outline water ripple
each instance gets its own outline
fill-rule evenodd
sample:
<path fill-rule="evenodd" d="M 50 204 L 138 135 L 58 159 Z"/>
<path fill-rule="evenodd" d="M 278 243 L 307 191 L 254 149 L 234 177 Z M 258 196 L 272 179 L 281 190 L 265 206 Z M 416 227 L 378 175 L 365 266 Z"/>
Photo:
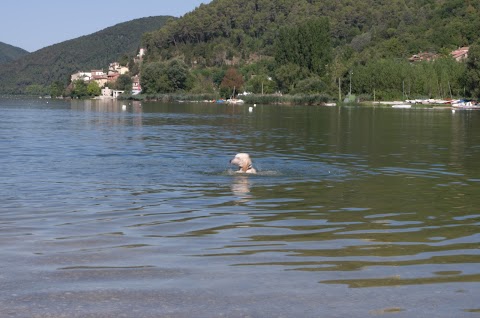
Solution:
<path fill-rule="evenodd" d="M 401 113 L 375 109 L 260 106 L 250 115 L 248 108 L 212 105 L 131 104 L 125 113 L 117 102 L 83 101 L 31 101 L 1 101 L 0 136 L 0 238 L 2 287 L 0 305 L 10 313 L 35 300 L 38 308 L 53 308 L 51 315 L 61 316 L 72 312 L 58 309 L 68 297 L 75 306 L 97 304 L 96 294 L 107 300 L 117 297 L 126 305 L 139 304 L 146 308 L 158 309 L 158 299 L 167 299 L 172 308 L 230 313 L 231 304 L 258 304 L 257 311 L 245 311 L 243 316 L 299 316 L 290 308 L 310 308 L 311 316 L 349 316 L 353 311 L 362 316 L 393 313 L 404 316 L 458 317 L 476 313 L 480 278 L 480 222 L 478 188 L 480 143 L 479 120 L 475 114 L 451 116 L 450 112 Z M 228 161 L 239 151 L 251 152 L 258 175 L 238 175 Z M 417 303 L 432 301 L 433 297 L 441 297 L 425 315 L 416 315 Z M 40 310 L 22 316 L 45 316 L 46 311 Z M 83 308 L 78 315 L 89 316 Z"/>

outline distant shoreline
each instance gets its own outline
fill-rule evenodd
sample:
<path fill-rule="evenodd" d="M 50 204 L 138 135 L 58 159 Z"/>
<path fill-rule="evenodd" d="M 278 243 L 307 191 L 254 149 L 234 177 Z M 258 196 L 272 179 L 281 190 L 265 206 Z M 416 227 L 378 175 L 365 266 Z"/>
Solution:
<path fill-rule="evenodd" d="M 238 99 L 242 99 L 247 105 L 273 105 L 296 106 L 314 106 L 325 107 L 348 106 L 370 107 L 391 108 L 389 107 L 400 108 L 418 108 L 453 109 L 452 105 L 441 101 L 435 102 L 435 100 L 423 100 L 426 102 L 409 103 L 405 101 L 378 101 L 338 102 L 323 95 L 253 95 L 239 96 Z M 142 94 L 123 96 L 117 99 L 112 98 L 104 99 L 96 97 L 83 99 L 86 100 L 95 100 L 124 101 L 128 100 L 132 101 L 151 102 L 180 103 L 201 103 L 222 104 L 226 101 L 213 94 L 158 94 L 152 95 Z M 12 95 L 6 94 L 0 96 L 3 99 L 15 99 L 19 100 L 24 99 L 64 100 L 77 100 L 69 97 L 61 98 L 53 98 L 49 96 L 19 95 Z"/>

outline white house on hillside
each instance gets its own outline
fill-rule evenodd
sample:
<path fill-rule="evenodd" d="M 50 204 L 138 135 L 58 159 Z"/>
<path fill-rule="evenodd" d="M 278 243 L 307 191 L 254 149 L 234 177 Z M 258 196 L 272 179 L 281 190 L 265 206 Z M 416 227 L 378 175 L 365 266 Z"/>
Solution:
<path fill-rule="evenodd" d="M 92 75 L 93 76 L 102 76 L 106 75 L 103 70 L 93 70 L 91 71 Z"/>
<path fill-rule="evenodd" d="M 102 89 L 101 90 L 101 97 L 106 98 L 111 98 L 113 95 L 113 90 L 109 89 L 111 88 L 106 87 Z"/>
<path fill-rule="evenodd" d="M 78 72 L 76 73 L 71 75 L 71 82 L 73 82 L 77 80 L 82 80 L 86 82 L 90 81 L 92 77 L 92 73 L 90 72 Z"/>
<path fill-rule="evenodd" d="M 112 98 L 117 99 L 120 95 L 124 93 L 126 91 L 118 90 L 113 90 L 107 87 L 106 87 L 101 90 L 101 98 L 105 99 Z"/>
<path fill-rule="evenodd" d="M 143 58 L 146 53 L 146 50 L 144 48 L 140 48 L 139 52 L 135 58 L 134 57 L 134 62 L 137 63 L 138 63 L 142 62 Z"/>
<path fill-rule="evenodd" d="M 467 59 L 468 58 L 469 48 L 470 47 L 462 47 L 458 49 L 451 52 L 451 56 L 457 61 L 463 61 Z"/>
<path fill-rule="evenodd" d="M 129 72 L 129 68 L 125 66 L 121 66 L 118 62 L 112 62 L 114 63 L 110 63 L 109 67 L 109 71 L 118 73 L 121 75 L 123 75 Z"/>
<path fill-rule="evenodd" d="M 92 80 L 98 83 L 99 87 L 103 87 L 108 81 L 108 75 L 103 72 L 103 70 L 92 70 Z"/>

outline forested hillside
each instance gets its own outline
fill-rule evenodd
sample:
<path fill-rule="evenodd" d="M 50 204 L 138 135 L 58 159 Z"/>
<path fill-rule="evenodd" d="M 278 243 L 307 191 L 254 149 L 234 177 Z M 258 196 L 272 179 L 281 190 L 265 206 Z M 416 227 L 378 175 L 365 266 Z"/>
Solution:
<path fill-rule="evenodd" d="M 244 75 L 246 89 L 257 92 L 261 89 L 268 92 L 279 90 L 285 93 L 317 93 L 335 96 L 339 80 L 344 93 L 349 87 L 351 77 L 353 93 L 371 95 L 376 92 L 378 98 L 393 98 L 406 95 L 446 97 L 446 95 L 458 95 L 465 91 L 465 63 L 454 63 L 448 53 L 459 47 L 473 45 L 480 37 L 480 2 L 472 0 L 318 0 L 213 0 L 210 4 L 205 5 L 177 20 L 169 22 L 164 28 L 144 35 L 143 42 L 148 51 L 147 62 L 159 64 L 175 58 L 181 60 L 192 72 L 193 79 L 185 89 L 195 91 L 218 87 L 227 68 L 233 66 Z M 292 60 L 279 60 L 279 52 L 287 47 L 298 52 L 297 47 L 311 44 L 285 41 L 285 34 L 303 32 L 297 28 L 306 30 L 319 22 L 319 18 L 327 19 L 329 23 L 322 28 L 328 29 L 329 39 L 320 37 L 310 41 L 322 41 L 325 66 L 321 68 L 310 68 L 297 61 L 308 59 L 312 51 L 304 50 Z M 407 57 L 423 51 L 437 53 L 442 61 L 411 67 Z M 163 92 L 160 86 L 156 92 Z"/>
<path fill-rule="evenodd" d="M 165 57 L 168 53 L 163 49 L 183 46 L 196 45 L 191 55 L 203 57 L 210 63 L 214 61 L 220 49 L 203 45 L 214 42 L 222 42 L 227 46 L 225 50 L 234 49 L 234 55 L 245 57 L 252 53 L 269 54 L 279 29 L 284 26 L 293 25 L 312 17 L 329 17 L 331 24 L 331 34 L 335 46 L 350 44 L 359 52 L 367 48 L 372 56 L 403 56 L 423 50 L 437 50 L 467 45 L 477 38 L 480 27 L 479 11 L 480 5 L 479 1 L 447 0 L 366 0 L 359 1 L 341 0 L 300 0 L 296 1 L 280 0 L 214 0 L 208 5 L 202 5 L 197 10 L 170 24 L 165 29 L 151 34 L 144 39 L 152 47 L 161 48 Z"/>
<path fill-rule="evenodd" d="M 28 51 L 25 50 L 2 42 L 0 42 L 0 64 L 6 63 L 17 59 L 28 54 Z"/>
<path fill-rule="evenodd" d="M 140 45 L 142 35 L 146 32 L 156 30 L 162 27 L 170 17 L 161 16 L 138 19 L 116 25 L 95 33 L 44 48 L 10 63 L 1 65 L 0 70 L 0 92 L 4 93 L 17 94 L 28 92 L 33 93 L 48 91 L 47 87 L 55 81 L 67 86 L 71 74 L 79 70 L 101 69 L 107 67 L 109 63 L 115 61 L 123 55 L 132 55 L 136 53 Z"/>

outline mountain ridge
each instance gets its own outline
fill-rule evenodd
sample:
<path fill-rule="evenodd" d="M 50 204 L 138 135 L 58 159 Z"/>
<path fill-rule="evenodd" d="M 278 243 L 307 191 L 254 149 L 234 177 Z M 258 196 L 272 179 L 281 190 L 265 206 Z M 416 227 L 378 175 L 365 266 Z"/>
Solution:
<path fill-rule="evenodd" d="M 125 54 L 134 55 L 140 46 L 143 33 L 161 28 L 172 16 L 157 16 L 137 19 L 117 24 L 94 33 L 45 47 L 11 62 L 2 65 L 0 69 L 0 92 L 10 94 L 20 94 L 25 93 L 26 88 L 32 85 L 45 87 L 55 82 L 68 83 L 71 74 L 79 70 L 87 70 L 107 67 L 109 63 L 116 60 Z"/>
<path fill-rule="evenodd" d="M 2 64 L 10 62 L 29 54 L 29 52 L 21 48 L 2 42 L 0 42 L 0 64 Z"/>

